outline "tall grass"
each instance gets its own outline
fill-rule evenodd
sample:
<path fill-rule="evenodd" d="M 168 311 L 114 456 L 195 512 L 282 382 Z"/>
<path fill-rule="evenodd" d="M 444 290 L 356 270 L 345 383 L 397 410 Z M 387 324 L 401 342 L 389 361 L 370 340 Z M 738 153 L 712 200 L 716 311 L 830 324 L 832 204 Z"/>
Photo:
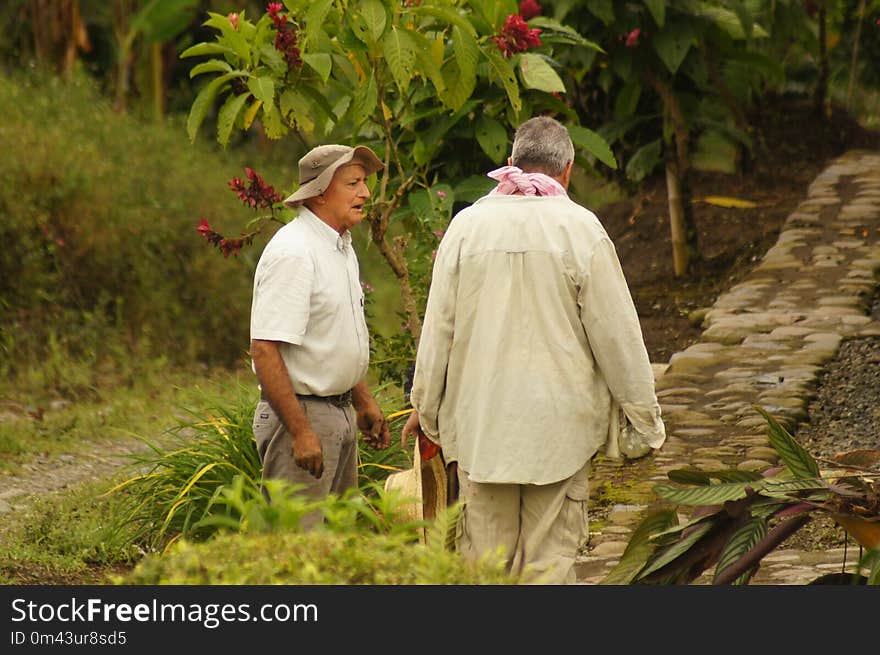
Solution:
<path fill-rule="evenodd" d="M 201 216 L 221 230 L 236 235 L 252 215 L 225 185 L 234 176 L 241 176 L 245 165 L 256 166 L 254 149 L 223 153 L 205 143 L 189 144 L 180 118 L 170 117 L 165 125 L 151 125 L 113 111 L 88 78 L 78 75 L 70 84 L 51 77 L 0 74 L 0 140 L 5 146 L 0 163 L 0 316 L 0 394 L 22 396 L 25 391 L 76 400 L 95 396 L 95 389 L 109 380 L 126 384 L 163 367 L 196 363 L 235 365 L 248 347 L 248 319 L 253 268 L 262 243 L 237 258 L 225 259 L 205 243 L 194 228 Z M 262 170 L 269 178 L 293 182 L 293 163 Z"/>

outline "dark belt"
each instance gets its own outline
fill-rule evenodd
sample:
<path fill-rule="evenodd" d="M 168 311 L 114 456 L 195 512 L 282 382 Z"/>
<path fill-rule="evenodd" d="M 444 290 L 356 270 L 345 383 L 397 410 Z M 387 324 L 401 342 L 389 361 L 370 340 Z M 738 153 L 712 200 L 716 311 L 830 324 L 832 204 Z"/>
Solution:
<path fill-rule="evenodd" d="M 349 407 L 352 403 L 352 391 L 350 390 L 341 394 L 325 396 L 321 396 L 304 394 L 296 394 L 297 398 L 301 400 L 311 400 L 327 402 L 335 406 L 342 408 Z M 268 401 L 268 400 L 264 393 L 261 389 L 261 400 Z"/>
<path fill-rule="evenodd" d="M 352 404 L 352 391 L 350 390 L 341 394 L 324 396 L 297 394 L 297 398 L 301 400 L 313 400 L 326 402 L 340 408 L 346 408 Z"/>

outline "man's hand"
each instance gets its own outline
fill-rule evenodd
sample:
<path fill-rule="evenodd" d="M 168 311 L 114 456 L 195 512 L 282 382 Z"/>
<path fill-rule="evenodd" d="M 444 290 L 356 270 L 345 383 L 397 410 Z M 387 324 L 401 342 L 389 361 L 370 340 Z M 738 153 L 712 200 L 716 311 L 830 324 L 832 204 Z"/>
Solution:
<path fill-rule="evenodd" d="M 299 431 L 296 435 L 292 437 L 292 449 L 295 462 L 300 467 L 308 471 L 317 479 L 321 478 L 324 468 L 323 453 L 321 444 L 319 439 L 311 428 L 306 428 Z"/>
<path fill-rule="evenodd" d="M 407 442 L 407 438 L 410 434 L 414 434 L 417 439 L 422 462 L 429 460 L 438 454 L 441 450 L 439 445 L 427 437 L 420 425 L 418 412 L 413 409 L 401 433 L 401 444 L 405 447 Z"/>
<path fill-rule="evenodd" d="M 369 445 L 375 449 L 380 450 L 386 449 L 390 444 L 391 439 L 388 425 L 381 410 L 377 404 L 374 402 L 368 404 L 364 410 L 357 413 L 357 424 L 365 441 Z"/>

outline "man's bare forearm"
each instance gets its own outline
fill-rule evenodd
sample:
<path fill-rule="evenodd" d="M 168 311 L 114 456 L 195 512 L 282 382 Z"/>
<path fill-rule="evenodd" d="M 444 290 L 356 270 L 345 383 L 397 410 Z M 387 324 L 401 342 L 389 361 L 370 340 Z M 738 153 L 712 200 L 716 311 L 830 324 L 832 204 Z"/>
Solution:
<path fill-rule="evenodd" d="M 256 339 L 251 341 L 251 355 L 264 398 L 268 401 L 291 435 L 296 435 L 308 426 L 308 421 L 293 388 L 288 371 L 282 358 L 276 342 Z"/>

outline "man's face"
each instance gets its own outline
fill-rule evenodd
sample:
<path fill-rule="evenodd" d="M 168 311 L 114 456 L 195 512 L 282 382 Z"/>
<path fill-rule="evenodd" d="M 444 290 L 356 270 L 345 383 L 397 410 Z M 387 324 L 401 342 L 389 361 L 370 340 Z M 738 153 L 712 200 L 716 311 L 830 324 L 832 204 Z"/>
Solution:
<path fill-rule="evenodd" d="M 314 209 L 316 214 L 341 234 L 362 221 L 365 202 L 371 195 L 366 183 L 366 173 L 364 167 L 358 163 L 352 163 L 341 167 L 336 171 L 328 187 L 322 195 Z"/>

